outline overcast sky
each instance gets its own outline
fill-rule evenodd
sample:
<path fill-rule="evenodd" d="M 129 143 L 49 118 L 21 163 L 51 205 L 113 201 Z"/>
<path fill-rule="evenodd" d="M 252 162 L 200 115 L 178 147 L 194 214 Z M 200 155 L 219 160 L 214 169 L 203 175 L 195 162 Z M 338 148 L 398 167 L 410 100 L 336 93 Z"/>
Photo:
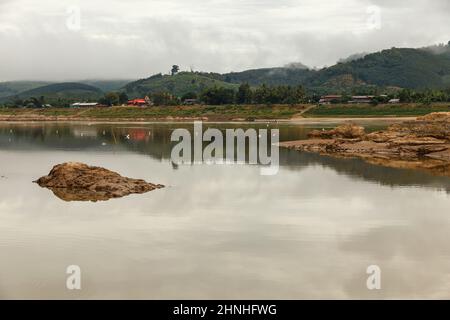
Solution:
<path fill-rule="evenodd" d="M 311 67 L 320 67 L 333 64 L 339 59 L 360 52 L 371 52 L 390 47 L 417 47 L 450 41 L 450 0 L 198 0 L 0 0 L 0 81 L 29 79 L 60 80 L 121 78 L 142 78 L 158 72 L 168 73 L 172 64 L 177 64 L 184 70 L 225 72 L 264 67 L 281 66 L 291 62 L 301 62 Z"/>

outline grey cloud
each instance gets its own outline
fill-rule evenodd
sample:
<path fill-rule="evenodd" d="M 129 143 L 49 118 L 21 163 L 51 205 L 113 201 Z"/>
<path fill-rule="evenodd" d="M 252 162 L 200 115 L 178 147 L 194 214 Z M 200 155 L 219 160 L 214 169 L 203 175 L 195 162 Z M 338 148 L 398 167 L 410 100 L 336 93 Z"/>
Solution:
<path fill-rule="evenodd" d="M 38 3 L 28 0 L 0 1 L 0 43 L 3 61 L 0 65 L 0 80 L 36 79 L 63 80 L 86 78 L 139 78 L 158 72 L 168 72 L 169 67 L 175 63 L 186 69 L 193 65 L 196 70 L 224 72 L 261 67 L 282 66 L 291 62 L 301 62 L 309 66 L 331 65 L 340 59 L 359 52 L 371 52 L 394 46 L 401 47 L 419 47 L 450 40 L 450 27 L 447 22 L 450 14 L 448 1 L 425 1 L 345 0 L 342 4 L 329 0 L 281 0 L 208 1 L 192 0 L 144 1 L 140 0 L 126 1 L 79 1 L 82 11 L 82 29 L 77 33 L 66 28 L 67 6 L 71 5 L 70 1 L 43 0 Z M 378 5 L 382 10 L 380 30 L 371 30 L 366 26 L 369 5 Z"/>

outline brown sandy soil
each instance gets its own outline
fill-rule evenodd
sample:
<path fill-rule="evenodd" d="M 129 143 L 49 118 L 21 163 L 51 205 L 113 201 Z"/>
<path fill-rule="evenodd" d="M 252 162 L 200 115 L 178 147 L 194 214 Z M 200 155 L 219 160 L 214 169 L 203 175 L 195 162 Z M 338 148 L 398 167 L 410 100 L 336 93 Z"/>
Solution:
<path fill-rule="evenodd" d="M 280 146 L 301 151 L 313 152 L 340 157 L 357 157 L 374 164 L 398 168 L 423 169 L 438 175 L 450 176 L 450 112 L 444 113 L 433 113 L 416 119 L 412 121 L 407 121 L 391 125 L 387 130 L 366 134 L 364 128 L 350 123 L 340 126 L 332 130 L 314 130 L 309 135 L 310 139 L 306 140 L 286 142 L 280 143 Z"/>
<path fill-rule="evenodd" d="M 100 123 L 133 123 L 156 122 L 190 122 L 194 121 L 215 122 L 269 122 L 292 123 L 336 123 L 352 121 L 365 122 L 376 122 L 374 121 L 385 122 L 412 120 L 416 117 L 382 117 L 360 118 L 304 118 L 295 116 L 287 119 L 275 118 L 247 119 L 249 118 L 220 117 L 218 116 L 214 117 L 210 116 L 198 117 L 174 117 L 170 116 L 166 117 L 128 118 L 108 118 L 61 116 L 39 116 L 35 115 L 23 116 L 4 116 L 0 115 L 0 122 L 18 123 L 37 122 L 77 122 Z"/>
<path fill-rule="evenodd" d="M 196 121 L 225 122 L 248 122 L 259 121 L 311 123 L 312 122 L 339 122 L 349 120 L 393 120 L 401 118 L 393 116 L 385 117 L 356 117 L 352 118 L 346 117 L 304 117 L 305 113 L 317 106 L 315 105 L 273 105 L 269 107 L 265 105 L 221 106 L 200 106 L 193 106 L 153 107 L 149 108 L 129 107 L 93 108 L 84 108 L 80 109 L 72 108 L 26 109 L 0 109 L 0 122 L 103 122 L 107 123 L 114 122 L 183 122 Z"/>
<path fill-rule="evenodd" d="M 127 178 L 109 170 L 99 167 L 94 167 L 81 163 L 65 163 L 54 166 L 49 175 L 39 178 L 36 182 L 40 186 L 50 189 L 59 198 L 65 201 L 105 201 L 114 198 L 118 198 L 126 196 L 130 194 L 140 194 L 165 187 L 163 185 L 147 183 L 145 180 Z"/>
<path fill-rule="evenodd" d="M 159 118 L 157 117 L 135 118 L 105 118 L 89 117 L 67 116 L 46 116 L 30 114 L 31 115 L 9 115 L 5 116 L 0 115 L 0 122 L 109 122 L 145 122 L 160 121 L 164 122 L 179 121 L 207 121 L 210 119 L 207 117 L 171 117 L 171 116 Z"/>

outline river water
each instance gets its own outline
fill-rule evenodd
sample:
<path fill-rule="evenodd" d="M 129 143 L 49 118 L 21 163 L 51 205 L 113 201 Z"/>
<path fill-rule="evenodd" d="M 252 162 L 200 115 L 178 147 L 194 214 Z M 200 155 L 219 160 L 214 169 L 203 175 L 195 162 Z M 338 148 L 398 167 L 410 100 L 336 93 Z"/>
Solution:
<path fill-rule="evenodd" d="M 280 171 L 274 176 L 262 176 L 257 165 L 173 165 L 170 159 L 170 133 L 181 126 L 192 130 L 193 124 L 70 124 L 42 123 L 16 124 L 0 124 L 0 298 L 86 299 L 233 299 L 450 298 L 450 179 L 418 171 L 384 168 L 353 159 L 340 159 L 280 149 Z M 69 161 L 78 161 L 107 168 L 123 175 L 166 185 L 165 189 L 103 202 L 65 202 L 31 182 L 50 171 L 53 165 Z M 207 124 L 218 129 L 244 127 L 280 129 L 280 141 L 302 139 L 313 128 L 333 127 L 334 123 L 257 124 Z M 70 264 L 81 267 L 81 290 L 68 290 L 66 269 Z M 381 290 L 368 290 L 366 270 L 373 264 L 381 269 Z M 371 123 L 369 129 L 382 128 L 386 123 Z"/>

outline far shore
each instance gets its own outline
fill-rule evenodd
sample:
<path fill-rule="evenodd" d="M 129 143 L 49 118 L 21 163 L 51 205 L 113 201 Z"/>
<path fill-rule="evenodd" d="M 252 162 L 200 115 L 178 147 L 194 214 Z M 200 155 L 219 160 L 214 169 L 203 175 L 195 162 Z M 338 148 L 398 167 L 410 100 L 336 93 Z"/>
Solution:
<path fill-rule="evenodd" d="M 69 122 L 108 123 L 185 122 L 200 121 L 209 122 L 256 123 L 260 122 L 293 123 L 312 123 L 317 122 L 324 123 L 328 122 L 332 123 L 351 121 L 385 121 L 410 120 L 423 115 L 434 112 L 450 111 L 450 103 L 441 103 L 428 105 L 416 104 L 384 105 L 337 105 L 321 106 L 309 104 L 291 105 L 228 105 L 212 106 L 204 105 L 184 106 L 130 107 L 124 106 L 95 108 L 45 108 L 37 109 L 15 108 L 0 108 L 0 122 Z"/>
<path fill-rule="evenodd" d="M 249 121 L 244 119 L 220 120 L 211 120 L 204 118 L 162 119 L 164 118 L 150 119 L 137 119 L 131 118 L 111 119 L 89 118 L 48 118 L 44 119 L 40 118 L 9 118 L 7 119 L 0 117 L 0 122 L 5 124 L 10 123 L 74 123 L 105 124 L 118 124 L 125 123 L 134 124 L 157 123 L 192 123 L 196 121 L 201 121 L 211 123 L 245 123 L 249 124 L 266 123 L 283 123 L 300 124 L 329 123 L 331 124 L 345 122 L 389 122 L 410 120 L 414 120 L 418 117 L 412 117 L 393 116 L 389 117 L 342 117 L 326 118 L 322 117 L 312 118 L 275 119 L 257 119 L 253 121 Z"/>

